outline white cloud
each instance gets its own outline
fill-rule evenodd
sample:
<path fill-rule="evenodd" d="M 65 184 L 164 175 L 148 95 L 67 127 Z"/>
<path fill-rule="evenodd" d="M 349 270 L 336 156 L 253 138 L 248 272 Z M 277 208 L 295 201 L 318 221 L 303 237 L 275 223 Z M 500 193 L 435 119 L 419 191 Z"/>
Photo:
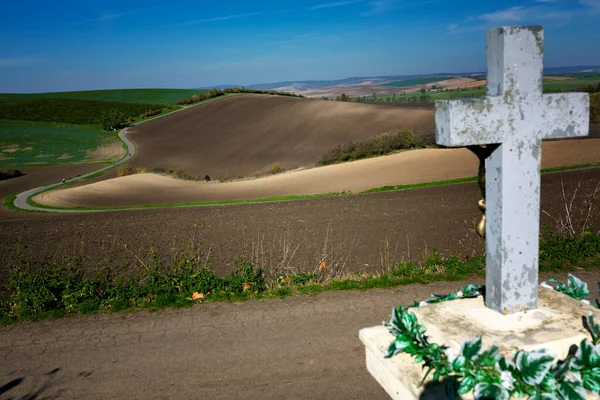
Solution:
<path fill-rule="evenodd" d="M 310 10 L 314 10 L 326 8 L 337 7 L 349 5 L 359 3 L 364 1 L 362 0 L 351 0 L 349 1 L 343 1 L 326 3 L 320 4 L 309 8 Z"/>
<path fill-rule="evenodd" d="M 379 0 L 375 1 L 372 1 L 368 3 L 370 10 L 366 12 L 361 14 L 362 16 L 367 17 L 375 15 L 383 14 L 387 12 L 391 11 L 399 7 L 395 0 Z"/>
<path fill-rule="evenodd" d="M 264 13 L 258 12 L 252 12 L 254 13 L 238 14 L 233 14 L 224 16 L 192 20 L 186 21 L 169 25 L 167 26 L 180 26 L 196 24 L 203 23 L 211 22 L 228 20 L 232 19 L 245 18 L 249 17 L 262 15 Z"/>
<path fill-rule="evenodd" d="M 542 22 L 548 23 L 552 23 L 556 26 L 561 26 L 569 23 L 574 16 L 581 12 L 581 10 L 573 9 L 561 9 L 556 7 L 543 5 L 528 7 L 518 6 L 470 17 L 461 22 L 448 25 L 448 31 L 451 33 L 464 33 L 482 31 L 495 26 L 523 24 L 538 24 Z M 582 2 L 590 2 L 600 4 L 600 0 L 579 0 Z"/>
<path fill-rule="evenodd" d="M 516 6 L 508 9 L 491 13 L 485 13 L 475 17 L 475 19 L 482 20 L 492 23 L 516 22 L 521 20 L 527 12 L 526 8 L 522 6 Z"/>
<path fill-rule="evenodd" d="M 600 0 L 580 0 L 579 3 L 589 9 L 589 12 L 596 14 L 600 14 Z"/>
<path fill-rule="evenodd" d="M 135 9 L 137 10 L 132 10 L 124 12 L 118 13 L 104 13 L 102 16 L 83 20 L 74 22 L 71 23 L 73 24 L 81 24 L 90 22 L 101 21 L 111 20 L 114 19 L 128 15 L 141 11 L 140 9 Z"/>

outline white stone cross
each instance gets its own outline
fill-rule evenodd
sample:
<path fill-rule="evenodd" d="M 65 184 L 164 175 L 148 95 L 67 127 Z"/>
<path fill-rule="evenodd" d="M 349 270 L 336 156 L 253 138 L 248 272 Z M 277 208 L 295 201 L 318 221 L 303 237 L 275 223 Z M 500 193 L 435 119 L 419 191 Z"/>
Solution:
<path fill-rule="evenodd" d="M 539 26 L 505 27 L 490 29 L 487 33 L 487 97 L 478 99 L 440 100 L 436 102 L 436 135 L 438 144 L 451 147 L 494 144 L 501 144 L 486 160 L 486 306 L 499 312 L 512 313 L 537 307 L 539 237 L 541 140 L 545 138 L 559 138 L 587 136 L 589 128 L 589 94 L 582 93 L 543 94 L 543 28 Z"/>

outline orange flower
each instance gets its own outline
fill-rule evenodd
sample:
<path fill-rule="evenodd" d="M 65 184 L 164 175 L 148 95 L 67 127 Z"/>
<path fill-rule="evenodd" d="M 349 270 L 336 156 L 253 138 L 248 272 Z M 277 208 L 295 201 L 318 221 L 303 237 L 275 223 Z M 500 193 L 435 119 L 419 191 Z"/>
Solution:
<path fill-rule="evenodd" d="M 243 291 L 245 291 L 249 289 L 250 287 L 250 285 L 246 283 L 244 283 L 243 286 Z"/>
<path fill-rule="evenodd" d="M 327 267 L 324 261 L 322 261 L 319 267 L 319 270 L 322 271 L 326 269 L 327 269 Z"/>
<path fill-rule="evenodd" d="M 194 301 L 199 300 L 203 300 L 205 296 L 204 295 L 197 292 L 195 292 L 192 294 L 192 298 Z"/>
<path fill-rule="evenodd" d="M 291 277 L 288 276 L 285 280 L 286 283 L 289 283 L 291 281 Z"/>

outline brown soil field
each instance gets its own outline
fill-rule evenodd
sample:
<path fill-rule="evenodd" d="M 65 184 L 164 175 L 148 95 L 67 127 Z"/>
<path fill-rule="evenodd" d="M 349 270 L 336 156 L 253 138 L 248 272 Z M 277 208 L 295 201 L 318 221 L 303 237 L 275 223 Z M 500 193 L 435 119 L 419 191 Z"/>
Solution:
<path fill-rule="evenodd" d="M 430 88 L 434 85 L 446 87 L 447 86 L 458 86 L 463 87 L 463 84 L 473 83 L 473 79 L 464 77 L 456 77 L 447 80 L 421 85 L 398 87 L 385 86 L 380 84 L 374 84 L 366 82 L 360 84 L 332 86 L 315 89 L 296 91 L 294 93 L 301 94 L 306 97 L 315 98 L 320 98 L 324 96 L 328 98 L 335 98 L 343 93 L 351 97 L 366 96 L 371 96 L 375 92 L 379 96 L 388 96 L 402 92 L 418 92 L 422 87 Z"/>
<path fill-rule="evenodd" d="M 473 81 L 465 83 L 449 85 L 450 86 L 445 86 L 444 89 L 453 90 L 460 88 L 470 88 L 484 86 L 488 83 L 485 79 L 480 81 Z"/>
<path fill-rule="evenodd" d="M 129 135 L 139 149 L 131 164 L 135 167 L 183 169 L 192 174 L 201 176 L 208 175 L 212 178 L 228 179 L 251 176 L 269 171 L 274 164 L 278 163 L 282 169 L 290 169 L 313 164 L 332 147 L 357 140 L 367 139 L 392 129 L 409 128 L 433 134 L 434 128 L 434 111 L 410 109 L 364 104 L 348 103 L 263 95 L 243 95 L 223 99 L 198 106 L 132 128 Z"/>
<path fill-rule="evenodd" d="M 250 199 L 276 196 L 317 194 L 348 191 L 355 192 L 385 186 L 421 183 L 469 177 L 476 175 L 478 162 L 476 158 L 468 149 L 422 149 L 402 152 L 386 156 L 275 175 L 264 178 L 224 183 L 186 181 L 165 176 L 146 173 L 111 179 L 83 186 L 57 190 L 43 193 L 35 198 L 38 203 L 60 207 L 94 207 L 131 206 L 209 201 Z M 600 162 L 600 139 L 588 139 L 544 142 L 542 148 L 542 167 L 546 168 Z"/>
<path fill-rule="evenodd" d="M 403 91 L 410 92 L 415 92 L 421 89 L 419 87 L 415 86 L 399 88 L 401 87 L 395 87 L 369 84 L 363 83 L 364 84 L 331 86 L 317 89 L 313 89 L 300 91 L 296 91 L 296 93 L 311 98 L 320 98 L 324 96 L 328 98 L 335 98 L 343 93 L 351 97 L 366 96 L 372 96 L 374 92 L 379 96 L 390 96 L 395 93 L 399 93 Z"/>
<path fill-rule="evenodd" d="M 100 168 L 101 165 L 89 164 L 83 165 L 55 166 L 19 168 L 25 174 L 19 177 L 0 181 L 0 204 L 7 196 L 20 193 L 26 190 L 42 186 L 54 182 L 58 182 L 64 178 L 69 178 L 89 172 L 96 169 Z M 0 220 L 15 219 L 19 219 L 25 214 L 12 212 L 0 206 Z"/>
<path fill-rule="evenodd" d="M 426 87 L 430 88 L 434 85 L 445 88 L 456 87 L 463 87 L 463 85 L 467 85 L 475 82 L 479 82 L 471 78 L 463 77 L 456 77 L 451 79 L 435 82 L 425 85 Z"/>
<path fill-rule="evenodd" d="M 167 263 L 178 250 L 183 250 L 191 243 L 201 248 L 203 257 L 209 258 L 216 273 L 227 274 L 235 268 L 235 259 L 248 259 L 265 268 L 268 273 L 276 273 L 286 267 L 286 272 L 315 270 L 323 259 L 331 272 L 368 272 L 381 270 L 401 260 L 420 259 L 424 251 L 438 250 L 445 255 L 456 251 L 465 256 L 481 251 L 483 242 L 473 231 L 480 214 L 475 202 L 481 197 L 475 182 L 437 187 L 331 198 L 268 203 L 205 207 L 196 207 L 54 215 L 22 213 L 20 220 L 0 221 L 0 288 L 6 283 L 11 266 L 28 264 L 38 269 L 46 262 L 66 256 L 71 259 L 77 259 L 86 271 L 97 271 L 106 266 L 121 274 L 141 267 L 140 260 L 147 264 L 152 250 L 158 252 L 160 259 Z M 565 210 L 561 190 L 563 182 L 568 197 L 572 193 L 580 179 L 585 178 L 575 201 L 575 209 L 582 210 L 582 202 L 600 181 L 600 168 L 542 175 L 541 208 L 557 218 Z M 551 220 L 542 213 L 542 224 Z M 597 218 L 595 228 L 600 229 Z"/>

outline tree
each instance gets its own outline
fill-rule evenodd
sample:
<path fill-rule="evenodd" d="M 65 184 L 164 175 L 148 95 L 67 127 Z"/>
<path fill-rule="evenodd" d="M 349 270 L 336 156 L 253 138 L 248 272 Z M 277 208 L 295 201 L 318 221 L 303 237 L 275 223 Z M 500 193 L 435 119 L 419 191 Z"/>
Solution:
<path fill-rule="evenodd" d="M 102 113 L 100 118 L 101 124 L 104 130 L 108 130 L 119 129 L 126 125 L 126 120 L 124 115 L 116 111 L 106 112 Z"/>

